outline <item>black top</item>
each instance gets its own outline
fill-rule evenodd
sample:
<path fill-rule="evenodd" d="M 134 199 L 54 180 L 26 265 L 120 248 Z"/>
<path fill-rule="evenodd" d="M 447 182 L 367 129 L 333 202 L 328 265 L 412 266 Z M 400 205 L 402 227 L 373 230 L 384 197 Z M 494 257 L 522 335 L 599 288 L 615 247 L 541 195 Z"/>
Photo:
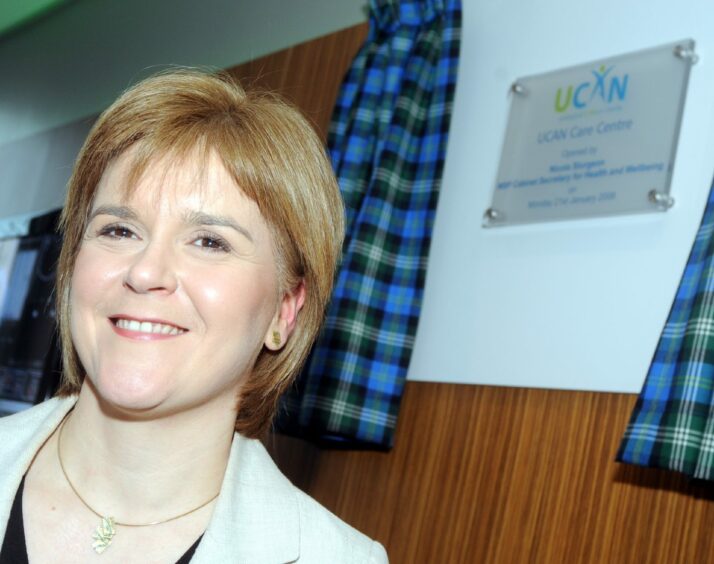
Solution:
<path fill-rule="evenodd" d="M 0 564 L 29 564 L 25 540 L 22 507 L 22 502 L 24 487 L 24 475 L 22 480 L 16 493 L 11 510 L 5 535 L 0 553 Z M 192 557 L 202 537 L 201 535 L 196 541 L 179 559 L 175 564 L 189 564 Z"/>

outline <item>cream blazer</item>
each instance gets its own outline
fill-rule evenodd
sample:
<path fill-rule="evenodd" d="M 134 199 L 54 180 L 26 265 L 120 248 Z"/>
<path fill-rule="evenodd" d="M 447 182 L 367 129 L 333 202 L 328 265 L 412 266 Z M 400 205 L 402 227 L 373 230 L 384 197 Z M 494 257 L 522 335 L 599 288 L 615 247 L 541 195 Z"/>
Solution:
<path fill-rule="evenodd" d="M 282 474 L 260 442 L 236 434 L 233 441 L 224 480 L 208 527 L 191 561 L 196 564 L 248 563 L 253 564 L 298 562 L 302 564 L 387 563 L 387 556 L 382 546 L 346 524 L 297 488 Z M 55 398 L 20 413 L 0 418 L 0 543 L 4 536 L 13 500 L 21 480 L 36 453 L 75 403 L 76 398 L 59 399 Z"/>

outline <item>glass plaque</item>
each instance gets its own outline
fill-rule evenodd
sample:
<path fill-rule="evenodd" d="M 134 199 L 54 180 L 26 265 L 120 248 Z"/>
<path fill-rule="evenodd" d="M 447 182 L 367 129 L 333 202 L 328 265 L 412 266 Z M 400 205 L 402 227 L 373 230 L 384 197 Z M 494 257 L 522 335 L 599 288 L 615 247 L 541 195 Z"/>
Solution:
<path fill-rule="evenodd" d="M 693 39 L 538 75 L 520 78 L 513 84 L 510 112 L 491 206 L 485 215 L 484 226 L 495 226 L 665 210 L 672 205 L 669 190 L 690 67 L 696 60 Z"/>

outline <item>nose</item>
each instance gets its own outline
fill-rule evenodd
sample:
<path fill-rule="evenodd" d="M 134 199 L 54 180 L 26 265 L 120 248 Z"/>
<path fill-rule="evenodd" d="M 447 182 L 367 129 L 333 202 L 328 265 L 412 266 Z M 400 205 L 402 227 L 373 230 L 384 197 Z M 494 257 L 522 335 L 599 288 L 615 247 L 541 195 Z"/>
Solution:
<path fill-rule="evenodd" d="M 170 244 L 154 240 L 147 243 L 145 247 L 134 256 L 127 269 L 124 280 L 124 286 L 134 292 L 140 294 L 154 293 L 171 295 L 178 288 L 178 282 L 175 267 L 175 261 Z"/>

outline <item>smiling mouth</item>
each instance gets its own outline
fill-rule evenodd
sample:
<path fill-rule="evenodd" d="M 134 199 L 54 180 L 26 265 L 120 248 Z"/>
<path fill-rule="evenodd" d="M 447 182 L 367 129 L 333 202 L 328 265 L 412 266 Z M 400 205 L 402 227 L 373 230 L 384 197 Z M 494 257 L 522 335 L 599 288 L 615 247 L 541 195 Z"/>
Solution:
<path fill-rule="evenodd" d="M 142 321 L 124 318 L 110 318 L 113 325 L 119 329 L 138 333 L 159 335 L 176 336 L 180 335 L 186 332 L 187 330 L 174 325 L 156 322 Z"/>

